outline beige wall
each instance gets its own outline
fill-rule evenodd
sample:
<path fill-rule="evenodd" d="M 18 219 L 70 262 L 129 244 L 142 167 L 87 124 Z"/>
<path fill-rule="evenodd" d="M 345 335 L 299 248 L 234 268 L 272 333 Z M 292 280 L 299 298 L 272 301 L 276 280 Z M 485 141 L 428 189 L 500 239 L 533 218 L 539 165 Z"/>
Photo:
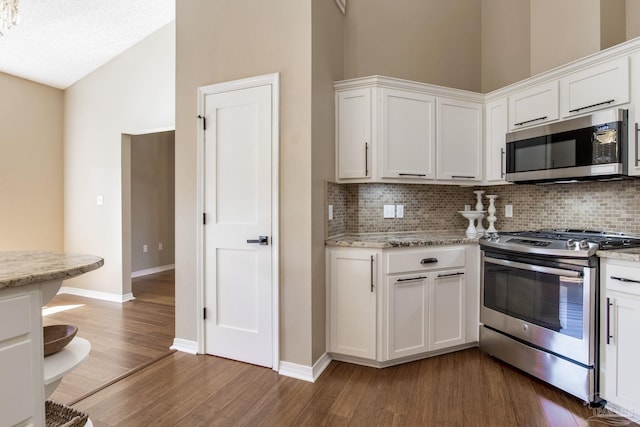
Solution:
<path fill-rule="evenodd" d="M 100 269 L 64 283 L 68 286 L 119 295 L 130 293 L 130 275 L 125 270 L 131 263 L 123 261 L 123 233 L 130 232 L 123 221 L 122 198 L 122 133 L 135 134 L 154 129 L 174 128 L 175 118 L 175 25 L 171 23 L 70 87 L 65 92 L 64 130 L 64 161 L 65 251 L 104 256 L 105 265 Z M 104 196 L 104 205 L 98 206 L 95 200 L 98 195 Z"/>
<path fill-rule="evenodd" d="M 0 198 L 2 206 L 0 217 L 0 250 L 26 250 L 37 249 L 63 251 L 63 130 L 62 126 L 63 108 L 63 91 L 8 75 L 0 72 L 0 92 L 3 100 L 0 104 Z"/>
<path fill-rule="evenodd" d="M 629 40 L 640 36 L 640 2 L 637 0 L 626 0 L 626 36 L 627 40 Z"/>
<path fill-rule="evenodd" d="M 482 60 L 481 71 L 482 80 L 481 91 L 486 93 L 530 77 L 531 56 L 530 25 L 530 0 L 482 0 L 482 41 L 481 56 Z"/>
<path fill-rule="evenodd" d="M 174 166 L 175 162 L 174 149 L 175 131 L 169 131 L 133 136 L 131 140 L 131 247 L 132 272 L 170 265 L 174 264 L 174 226 L 175 222 L 174 217 L 175 208 L 174 197 L 175 182 L 174 177 Z M 143 245 L 147 245 L 147 252 L 143 252 Z M 162 250 L 158 249 L 160 242 L 163 246 Z"/>
<path fill-rule="evenodd" d="M 312 131 L 312 210 L 312 250 L 312 363 L 316 362 L 326 351 L 325 327 L 326 319 L 325 247 L 324 249 L 326 216 L 325 183 L 335 178 L 334 166 L 335 144 L 335 111 L 333 82 L 343 79 L 344 60 L 343 43 L 343 33 L 344 17 L 330 0 L 314 0 L 312 4 Z"/>
<path fill-rule="evenodd" d="M 345 79 L 377 74 L 480 92 L 481 86 L 480 68 L 481 36 L 481 2 L 477 0 L 449 0 L 445 1 L 405 0 L 401 2 L 385 0 L 348 0 L 345 28 Z"/>
<path fill-rule="evenodd" d="M 600 50 L 614 46 L 627 40 L 626 35 L 626 0 L 600 0 Z"/>
<path fill-rule="evenodd" d="M 282 360 L 307 366 L 311 364 L 312 266 L 311 243 L 312 239 L 311 210 L 311 0 L 281 0 L 265 2 L 259 1 L 194 0 L 177 2 L 176 114 L 176 338 L 196 341 L 198 313 L 196 298 L 196 222 L 202 213 L 196 211 L 196 100 L 197 88 L 205 85 L 275 72 L 280 72 L 280 286 L 280 351 Z"/>
<path fill-rule="evenodd" d="M 600 0 L 536 0 L 531 2 L 531 74 L 534 75 L 557 67 L 596 52 L 600 51 Z"/>

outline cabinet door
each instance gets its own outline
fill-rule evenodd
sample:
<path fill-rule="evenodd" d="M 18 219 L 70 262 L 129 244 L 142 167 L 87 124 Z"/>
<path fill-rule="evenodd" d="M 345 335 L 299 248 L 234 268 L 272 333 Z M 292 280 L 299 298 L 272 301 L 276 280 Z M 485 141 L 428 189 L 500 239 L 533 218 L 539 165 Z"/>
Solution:
<path fill-rule="evenodd" d="M 610 322 L 605 327 L 609 332 L 609 339 L 605 339 L 606 364 L 604 382 L 604 397 L 611 403 L 623 409 L 634 411 L 634 415 L 638 416 L 638 408 L 640 408 L 640 369 L 638 369 L 638 354 L 640 354 L 640 341 L 638 341 L 638 327 L 640 323 L 640 298 L 623 296 L 624 294 L 611 293 L 607 293 L 608 310 L 604 320 Z"/>
<path fill-rule="evenodd" d="M 544 123 L 558 119 L 559 115 L 558 85 L 557 81 L 553 81 L 516 93 L 509 97 L 509 129 L 515 130 Z"/>
<path fill-rule="evenodd" d="M 435 97 L 418 93 L 389 89 L 381 89 L 381 110 L 379 128 L 382 167 L 381 172 L 381 178 L 431 179 L 435 179 Z"/>
<path fill-rule="evenodd" d="M 335 250 L 331 252 L 330 301 L 330 352 L 370 359 L 376 359 L 376 271 L 375 266 L 376 254 L 370 251 L 341 251 Z"/>
<path fill-rule="evenodd" d="M 436 174 L 438 180 L 478 181 L 482 179 L 482 105 L 478 103 L 444 98 L 438 98 L 436 115 L 437 123 L 437 151 Z"/>
<path fill-rule="evenodd" d="M 633 92 L 632 97 L 633 102 L 629 107 L 629 119 L 628 131 L 629 135 L 628 142 L 628 171 L 629 175 L 636 176 L 640 175 L 640 149 L 639 142 L 640 104 L 640 52 L 631 56 L 632 83 L 631 87 Z"/>
<path fill-rule="evenodd" d="M 41 312 L 39 290 L 12 296 L 0 298 L 0 366 L 0 425 L 44 425 L 44 377 L 42 365 L 43 354 L 42 341 L 42 328 L 40 320 Z"/>
<path fill-rule="evenodd" d="M 338 180 L 344 179 L 370 178 L 371 174 L 372 124 L 371 92 L 370 88 L 341 91 L 336 93 L 336 171 Z"/>
<path fill-rule="evenodd" d="M 508 131 L 508 103 L 506 97 L 486 104 L 485 109 L 485 182 L 490 183 L 504 183 L 505 174 L 506 148 L 506 134 Z"/>
<path fill-rule="evenodd" d="M 387 323 L 386 327 L 387 331 L 386 360 L 399 358 L 429 351 L 428 314 L 428 296 L 429 290 L 427 274 L 412 274 L 387 278 Z"/>
<path fill-rule="evenodd" d="M 437 350 L 465 343 L 465 277 L 463 271 L 444 271 L 433 275 L 430 282 L 429 309 L 430 351 Z"/>
<path fill-rule="evenodd" d="M 629 60 L 626 56 L 572 74 L 560 79 L 560 89 L 562 116 L 567 117 L 617 105 L 628 103 L 630 98 L 629 87 Z"/>

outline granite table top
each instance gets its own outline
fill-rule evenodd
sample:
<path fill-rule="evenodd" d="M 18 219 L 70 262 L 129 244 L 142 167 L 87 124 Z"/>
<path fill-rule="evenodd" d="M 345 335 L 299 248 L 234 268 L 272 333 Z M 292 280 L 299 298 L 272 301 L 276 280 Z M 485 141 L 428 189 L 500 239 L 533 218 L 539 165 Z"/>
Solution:
<path fill-rule="evenodd" d="M 388 248 L 403 247 L 416 247 L 441 245 L 477 243 L 479 237 L 467 237 L 464 231 L 423 231 L 419 232 L 383 233 L 359 234 L 347 234 L 330 238 L 325 241 L 325 246 L 344 247 Z"/>
<path fill-rule="evenodd" d="M 0 251 L 0 289 L 23 286 L 47 281 L 68 279 L 101 267 L 104 263 L 103 258 L 91 255 L 84 255 L 45 251 Z"/>
<path fill-rule="evenodd" d="M 627 249 L 598 250 L 596 253 L 597 257 L 603 258 L 623 260 L 638 262 L 640 262 L 640 248 L 629 248 Z"/>

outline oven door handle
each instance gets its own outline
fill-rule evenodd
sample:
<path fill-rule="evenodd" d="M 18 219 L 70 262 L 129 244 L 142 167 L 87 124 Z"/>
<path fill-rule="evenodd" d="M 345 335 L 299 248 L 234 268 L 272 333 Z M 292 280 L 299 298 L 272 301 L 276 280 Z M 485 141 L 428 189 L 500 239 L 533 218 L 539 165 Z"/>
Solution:
<path fill-rule="evenodd" d="M 510 267 L 526 270 L 537 272 L 550 274 L 559 276 L 572 277 L 581 277 L 582 273 L 577 271 L 554 268 L 535 265 L 500 259 L 489 257 L 483 257 L 484 261 L 490 263 Z"/>

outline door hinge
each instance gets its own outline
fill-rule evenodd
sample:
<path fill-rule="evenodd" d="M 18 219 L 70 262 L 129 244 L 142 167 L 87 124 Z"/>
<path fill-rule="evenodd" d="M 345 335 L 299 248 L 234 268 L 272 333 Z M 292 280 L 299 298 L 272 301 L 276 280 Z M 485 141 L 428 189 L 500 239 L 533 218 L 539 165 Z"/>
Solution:
<path fill-rule="evenodd" d="M 198 115 L 197 118 L 202 119 L 203 125 L 203 130 L 206 130 L 206 117 L 201 115 Z"/>
<path fill-rule="evenodd" d="M 206 225 L 206 213 L 203 213 L 203 225 Z"/>
<path fill-rule="evenodd" d="M 206 320 L 207 316 L 206 308 L 207 307 L 203 308 L 203 319 Z"/>

